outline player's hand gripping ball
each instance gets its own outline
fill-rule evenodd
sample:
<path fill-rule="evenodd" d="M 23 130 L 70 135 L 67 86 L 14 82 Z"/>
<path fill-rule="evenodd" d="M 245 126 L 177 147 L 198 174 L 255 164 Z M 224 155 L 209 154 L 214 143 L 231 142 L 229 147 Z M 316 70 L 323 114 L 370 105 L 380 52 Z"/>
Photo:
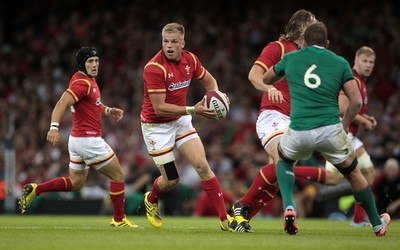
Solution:
<path fill-rule="evenodd" d="M 228 115 L 229 111 L 229 107 L 230 103 L 228 98 L 227 95 L 219 91 L 214 91 L 210 90 L 212 91 L 207 91 L 204 97 L 205 101 L 204 100 L 204 104 L 206 108 L 214 109 L 216 112 L 216 116 L 213 118 L 216 120 L 221 120 L 225 118 Z"/>

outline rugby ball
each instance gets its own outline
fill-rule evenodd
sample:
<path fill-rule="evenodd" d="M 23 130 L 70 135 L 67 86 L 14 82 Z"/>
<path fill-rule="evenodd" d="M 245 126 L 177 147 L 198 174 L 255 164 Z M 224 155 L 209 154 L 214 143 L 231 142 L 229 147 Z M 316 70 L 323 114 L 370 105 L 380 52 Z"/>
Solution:
<path fill-rule="evenodd" d="M 205 107 L 210 109 L 214 109 L 216 112 L 216 116 L 213 118 L 216 120 L 221 120 L 225 118 L 229 112 L 229 101 L 225 95 L 225 94 L 219 91 L 207 91 L 204 97 L 205 101 L 204 102 Z"/>

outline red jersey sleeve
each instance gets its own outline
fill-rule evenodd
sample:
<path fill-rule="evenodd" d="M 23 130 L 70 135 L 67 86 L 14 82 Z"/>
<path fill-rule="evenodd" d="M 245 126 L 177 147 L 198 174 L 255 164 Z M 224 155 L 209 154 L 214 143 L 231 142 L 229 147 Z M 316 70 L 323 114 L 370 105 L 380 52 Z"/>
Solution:
<path fill-rule="evenodd" d="M 91 84 L 88 80 L 84 79 L 76 79 L 76 80 L 72 82 L 67 90 L 67 92 L 71 94 L 74 98 L 76 102 L 83 98 L 85 96 L 89 95 L 91 88 Z"/>
<path fill-rule="evenodd" d="M 266 71 L 271 67 L 280 61 L 282 57 L 284 52 L 283 45 L 282 45 L 278 42 L 271 42 L 265 47 L 260 55 L 257 59 L 255 63 L 255 64 L 260 66 Z"/>
<path fill-rule="evenodd" d="M 166 72 L 165 68 L 161 65 L 157 63 L 149 63 L 145 68 L 144 70 L 143 77 L 145 85 L 145 90 L 150 94 L 164 93 L 166 92 L 165 85 L 166 76 Z"/>

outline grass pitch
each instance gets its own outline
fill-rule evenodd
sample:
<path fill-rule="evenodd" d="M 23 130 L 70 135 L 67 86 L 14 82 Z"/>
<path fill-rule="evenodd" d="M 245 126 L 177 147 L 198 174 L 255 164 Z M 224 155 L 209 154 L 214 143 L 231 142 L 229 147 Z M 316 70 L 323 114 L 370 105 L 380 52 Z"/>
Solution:
<path fill-rule="evenodd" d="M 290 236 L 283 232 L 283 219 L 252 219 L 251 224 L 256 233 L 236 233 L 224 232 L 219 229 L 219 222 L 217 218 L 169 217 L 163 217 L 163 228 L 157 229 L 152 227 L 144 216 L 129 216 L 128 218 L 141 226 L 137 228 L 113 228 L 108 226 L 111 216 L 48 216 L 26 215 L 0 215 L 0 249 L 26 249 L 30 250 L 39 249 L 66 249 L 71 250 L 86 249 L 138 249 L 142 250 L 153 249 L 171 249 L 175 250 L 182 249 L 202 249 L 209 250 L 216 249 L 220 250 L 225 249 L 264 249 L 280 249 L 284 250 L 295 249 L 321 249 L 325 250 L 332 249 L 382 249 L 387 250 L 400 248 L 400 222 L 393 220 L 385 237 L 376 237 L 373 233 L 371 228 L 354 228 L 349 226 L 349 221 L 332 221 L 321 219 L 299 219 L 299 233 L 295 236 Z"/>

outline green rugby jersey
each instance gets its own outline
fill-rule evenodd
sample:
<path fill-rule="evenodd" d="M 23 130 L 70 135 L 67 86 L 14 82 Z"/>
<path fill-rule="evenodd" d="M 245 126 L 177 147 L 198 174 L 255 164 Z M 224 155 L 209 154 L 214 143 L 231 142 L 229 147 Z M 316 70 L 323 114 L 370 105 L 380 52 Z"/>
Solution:
<path fill-rule="evenodd" d="M 323 126 L 340 123 L 339 113 L 338 96 L 344 83 L 354 78 L 349 63 L 342 57 L 337 55 L 328 49 L 317 46 L 308 46 L 300 50 L 291 52 L 285 55 L 280 62 L 275 65 L 273 69 L 277 75 L 281 76 L 285 75 L 288 82 L 291 101 L 290 127 L 294 130 L 308 130 Z"/>

